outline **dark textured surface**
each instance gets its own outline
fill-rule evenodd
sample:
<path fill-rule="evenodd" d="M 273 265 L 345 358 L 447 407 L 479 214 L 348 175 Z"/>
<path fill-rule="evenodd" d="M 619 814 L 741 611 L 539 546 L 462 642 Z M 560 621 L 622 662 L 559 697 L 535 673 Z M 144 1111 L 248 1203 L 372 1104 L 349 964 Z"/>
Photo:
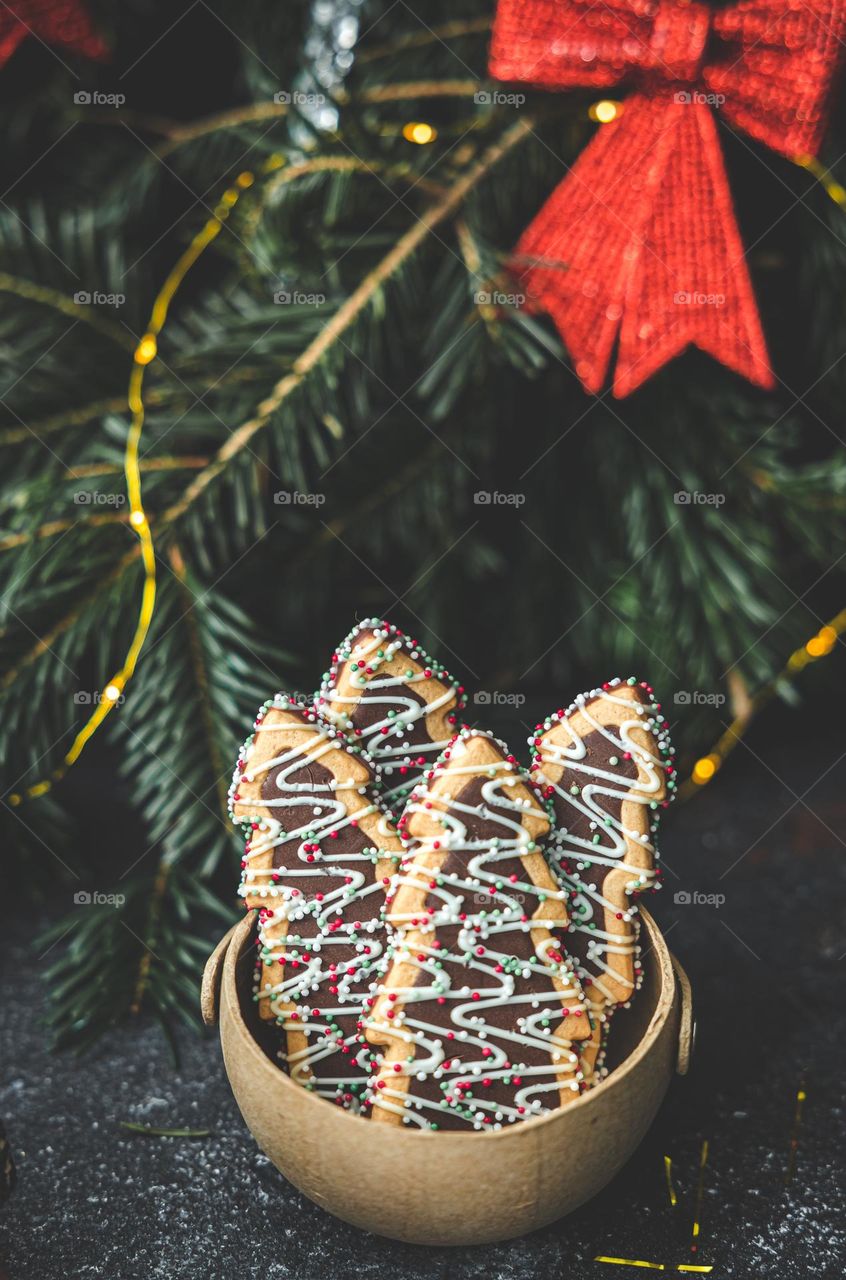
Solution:
<path fill-rule="evenodd" d="M 183 1066 L 175 1073 L 158 1028 L 142 1024 L 120 1031 L 84 1062 L 47 1053 L 39 1029 L 40 979 L 20 921 L 5 930 L 1 1110 L 18 1163 L 18 1188 L 0 1214 L 3 1268 L 10 1280 L 98 1277 L 119 1280 L 253 1276 L 268 1280 L 402 1276 L 404 1280 L 528 1280 L 645 1274 L 592 1261 L 597 1253 L 656 1262 L 713 1264 L 712 1277 L 840 1277 L 846 1268 L 843 1173 L 842 1051 L 835 1049 L 846 1021 L 846 863 L 843 843 L 846 770 L 842 741 L 809 738 L 776 748 L 762 735 L 739 752 L 717 784 L 669 818 L 663 845 L 668 871 L 666 888 L 651 905 L 694 984 L 699 1035 L 694 1073 L 676 1082 L 649 1136 L 622 1174 L 600 1197 L 568 1219 L 523 1240 L 474 1250 L 409 1248 L 363 1234 L 332 1219 L 300 1197 L 256 1150 L 229 1094 L 216 1039 L 183 1037 Z M 700 1258 L 689 1254 L 690 1219 L 701 1139 L 709 1139 Z M 212 1129 L 213 1137 L 198 1140 L 134 1137 L 119 1128 L 120 1119 Z M 796 1094 L 803 1073 L 808 1087 L 794 1179 L 784 1186 Z M 673 903 L 678 889 L 726 895 L 722 906 Z M 671 1155 L 682 1205 L 671 1210 L 664 1180 L 663 1154 Z M 492 1169 L 505 1198 L 509 1171 Z"/>

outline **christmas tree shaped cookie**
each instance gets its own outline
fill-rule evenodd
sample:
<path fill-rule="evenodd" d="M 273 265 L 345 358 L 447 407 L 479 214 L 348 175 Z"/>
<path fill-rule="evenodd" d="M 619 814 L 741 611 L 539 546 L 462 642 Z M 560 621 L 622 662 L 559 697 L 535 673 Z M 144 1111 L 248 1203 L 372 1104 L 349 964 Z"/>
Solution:
<path fill-rule="evenodd" d="M 590 986 L 586 984 L 585 989 L 592 1024 L 591 1037 L 578 1043 L 579 1064 L 582 1075 L 582 1089 L 587 1090 L 593 1088 L 605 1075 L 604 1065 L 608 1028 L 608 1010 L 604 1002 L 590 1001 Z"/>
<path fill-rule="evenodd" d="M 385 949 L 385 893 L 403 848 L 392 821 L 377 799 L 374 771 L 364 754 L 309 707 L 279 695 L 261 709 L 252 734 L 240 754 L 230 797 L 232 818 L 248 827 L 240 891 L 247 907 L 259 909 L 259 971 L 257 995 L 261 1018 L 276 1021 L 284 1031 L 283 1057 L 294 1080 L 346 1106 L 357 1104 L 373 1066 L 373 1056 L 359 1028 L 361 1015 Z"/>
<path fill-rule="evenodd" d="M 399 811 L 418 778 L 430 767 L 455 733 L 457 714 L 465 705 L 464 689 L 412 639 L 387 621 L 368 619 L 357 625 L 340 645 L 323 680 L 317 703 L 322 715 L 366 745 L 383 783 L 385 803 Z"/>
<path fill-rule="evenodd" d="M 530 743 L 533 749 L 532 777 L 554 809 L 554 827 L 551 840 L 551 858 L 569 892 L 573 926 L 568 946 L 580 969 L 586 992 L 596 1011 L 628 1001 L 639 980 L 638 933 L 635 897 L 656 885 L 654 838 L 661 808 L 666 807 L 675 788 L 673 754 L 666 725 L 650 686 L 632 680 L 614 680 L 578 697 L 568 709 L 558 711 L 538 726 Z"/>
<path fill-rule="evenodd" d="M 498 1128 L 565 1104 L 579 1093 L 578 1059 L 571 1042 L 590 1036 L 589 1020 L 579 983 L 562 951 L 561 933 L 567 926 L 565 895 L 556 884 L 540 847 L 550 820 L 527 777 L 501 742 L 480 731 L 463 729 L 410 798 L 401 825 L 410 846 L 388 907 L 388 920 L 395 932 L 387 973 L 365 1022 L 367 1039 L 385 1051 L 372 1096 L 373 1121 L 445 1129 Z"/>

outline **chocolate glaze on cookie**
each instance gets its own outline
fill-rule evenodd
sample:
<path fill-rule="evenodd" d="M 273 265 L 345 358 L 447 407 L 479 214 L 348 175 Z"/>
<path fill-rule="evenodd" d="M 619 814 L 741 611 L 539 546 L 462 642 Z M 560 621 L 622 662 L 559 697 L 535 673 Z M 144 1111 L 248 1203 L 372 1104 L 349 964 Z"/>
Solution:
<path fill-rule="evenodd" d="M 248 906 L 259 907 L 259 967 L 256 992 L 263 1018 L 275 1018 L 287 1035 L 282 1057 L 295 1081 L 345 1105 L 357 1105 L 374 1065 L 373 1051 L 362 1038 L 360 1018 L 385 950 L 384 905 L 389 876 L 399 860 L 401 842 L 376 797 L 373 766 L 312 709 L 280 696 L 264 707 L 240 759 L 231 797 L 235 819 L 250 818 L 240 891 Z"/>
<path fill-rule="evenodd" d="M 371 1041 L 390 1043 L 373 1095 L 374 1118 L 438 1129 L 496 1128 L 546 1111 L 579 1094 L 578 1058 L 570 1042 L 591 1032 L 581 991 L 563 954 L 562 935 L 567 923 L 563 897 L 547 867 L 538 843 L 549 826 L 544 807 L 506 748 L 488 735 L 465 729 L 410 799 L 403 824 L 412 850 L 403 866 L 388 914 L 398 938 L 391 948 L 391 966 L 366 1025 Z"/>
<path fill-rule="evenodd" d="M 656 886 L 660 872 L 654 867 L 658 857 L 654 844 L 659 814 L 675 791 L 675 767 L 667 727 L 650 686 L 632 680 L 614 680 L 581 696 L 538 726 L 530 741 L 533 751 L 532 775 L 553 808 L 554 824 L 550 842 L 552 862 L 570 893 L 569 906 L 573 929 L 568 941 L 591 1001 L 609 1004 L 624 1002 L 638 984 L 640 969 L 637 948 L 636 896 Z"/>
<path fill-rule="evenodd" d="M 384 787 L 384 802 L 398 812 L 416 782 L 432 764 L 454 734 L 458 715 L 466 701 L 463 687 L 413 639 L 385 620 L 366 619 L 352 630 L 335 652 L 318 694 L 317 705 L 327 719 L 362 742 L 370 752 Z"/>

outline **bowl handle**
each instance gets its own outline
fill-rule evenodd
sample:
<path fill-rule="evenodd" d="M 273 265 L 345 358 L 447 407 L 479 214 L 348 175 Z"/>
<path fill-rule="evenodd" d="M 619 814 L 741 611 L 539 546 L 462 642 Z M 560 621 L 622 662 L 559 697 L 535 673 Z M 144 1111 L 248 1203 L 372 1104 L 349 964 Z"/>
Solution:
<path fill-rule="evenodd" d="M 218 1021 L 218 1005 L 222 972 L 225 956 L 237 925 L 233 925 L 216 946 L 206 962 L 201 983 L 200 1000 L 201 1011 L 204 1023 L 208 1026 L 215 1026 Z"/>
<path fill-rule="evenodd" d="M 678 1074 L 684 1075 L 688 1072 L 694 1048 L 696 1027 L 693 1015 L 692 994 L 690 982 L 685 971 L 675 956 L 671 954 L 671 959 L 681 994 L 681 1010 L 676 1068 Z"/>

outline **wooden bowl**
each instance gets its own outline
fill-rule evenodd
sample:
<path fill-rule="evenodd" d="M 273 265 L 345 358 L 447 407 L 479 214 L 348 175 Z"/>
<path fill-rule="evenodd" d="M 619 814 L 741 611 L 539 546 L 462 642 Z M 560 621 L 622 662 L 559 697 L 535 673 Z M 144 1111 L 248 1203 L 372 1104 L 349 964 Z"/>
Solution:
<path fill-rule="evenodd" d="M 652 1122 L 675 1071 L 686 1073 L 693 1032 L 689 982 L 650 915 L 642 910 L 645 980 L 630 1009 L 617 1013 L 614 1028 L 616 1066 L 609 1078 L 562 1110 L 491 1133 L 423 1132 L 371 1122 L 325 1102 L 292 1082 L 262 1047 L 263 1030 L 251 999 L 254 919 L 249 915 L 223 938 L 205 965 L 201 1007 L 206 1024 L 219 1023 L 225 1066 L 237 1104 L 256 1142 L 286 1178 L 314 1202 L 355 1226 L 392 1238 L 418 1243 L 463 1245 L 490 1242 L 522 1235 L 574 1210 L 604 1187 L 628 1160 Z"/>

